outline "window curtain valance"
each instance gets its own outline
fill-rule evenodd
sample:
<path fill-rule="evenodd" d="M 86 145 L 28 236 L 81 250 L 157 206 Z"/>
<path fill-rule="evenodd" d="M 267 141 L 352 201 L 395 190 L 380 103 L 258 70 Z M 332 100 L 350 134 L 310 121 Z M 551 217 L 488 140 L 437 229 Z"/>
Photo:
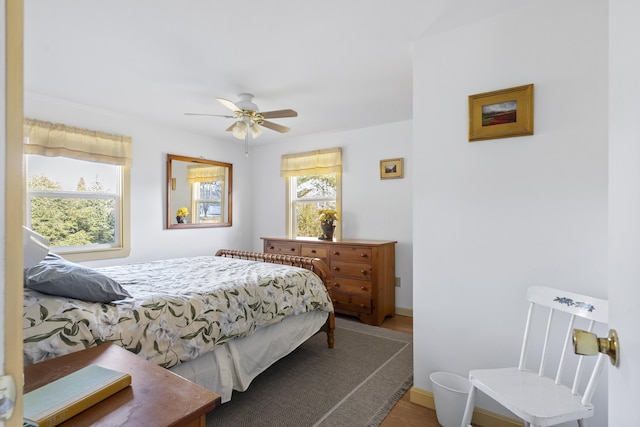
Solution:
<path fill-rule="evenodd" d="M 281 176 L 286 177 L 318 174 L 341 173 L 342 168 L 341 147 L 300 153 L 290 154 L 283 155 L 281 159 Z"/>
<path fill-rule="evenodd" d="M 188 166 L 187 171 L 187 182 L 191 184 L 199 182 L 215 182 L 220 181 L 224 182 L 226 178 L 226 172 L 227 168 L 220 166 Z"/>
<path fill-rule="evenodd" d="M 61 156 L 80 160 L 124 166 L 130 166 L 131 160 L 131 137 L 116 135 L 69 126 L 61 124 L 25 118 L 24 123 L 24 153 L 40 155 L 51 157 Z"/>

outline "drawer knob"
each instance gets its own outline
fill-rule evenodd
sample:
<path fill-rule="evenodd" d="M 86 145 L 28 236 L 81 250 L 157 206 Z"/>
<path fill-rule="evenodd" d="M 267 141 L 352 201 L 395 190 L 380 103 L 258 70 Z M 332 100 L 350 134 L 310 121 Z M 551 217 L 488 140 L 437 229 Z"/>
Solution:
<path fill-rule="evenodd" d="M 363 269 L 362 271 L 361 269 L 361 273 L 364 275 L 366 275 L 367 272 L 365 272 L 367 271 Z"/>
<path fill-rule="evenodd" d="M 334 283 L 334 287 L 340 287 L 340 284 L 338 283 Z"/>
<path fill-rule="evenodd" d="M 273 250 L 274 248 L 274 246 L 270 246 L 269 249 Z"/>
<path fill-rule="evenodd" d="M 339 255 L 339 252 L 338 251 L 334 251 L 333 254 L 335 255 Z"/>
<path fill-rule="evenodd" d="M 360 307 L 363 308 L 366 306 L 364 304 L 360 304 Z"/>
<path fill-rule="evenodd" d="M 363 286 L 362 285 L 361 290 L 366 291 L 367 289 L 367 288 Z"/>
<path fill-rule="evenodd" d="M 290 248 L 290 251 L 293 251 L 291 252 L 295 251 L 295 248 Z"/>
<path fill-rule="evenodd" d="M 368 256 L 364 253 L 361 253 L 360 256 L 364 258 Z"/>
<path fill-rule="evenodd" d="M 317 252 L 315 251 L 317 250 L 313 249 L 312 248 L 311 253 L 315 253 L 314 254 Z"/>
<path fill-rule="evenodd" d="M 338 271 L 339 271 L 339 268 L 338 267 L 334 267 L 333 270 Z"/>

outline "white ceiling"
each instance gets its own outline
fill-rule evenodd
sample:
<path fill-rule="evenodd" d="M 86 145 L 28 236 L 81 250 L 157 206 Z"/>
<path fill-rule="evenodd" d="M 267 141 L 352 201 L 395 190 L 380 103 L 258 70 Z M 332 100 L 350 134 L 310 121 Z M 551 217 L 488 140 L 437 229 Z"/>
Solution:
<path fill-rule="evenodd" d="M 219 117 L 185 116 L 185 112 L 229 114 L 228 110 L 216 101 L 217 96 L 237 102 L 237 93 L 250 92 L 262 112 L 290 108 L 298 111 L 299 117 L 271 120 L 293 129 L 285 135 L 266 129 L 258 141 L 266 142 L 303 135 L 360 128 L 412 118 L 412 42 L 427 31 L 478 17 L 484 13 L 472 0 L 328 0 L 319 1 L 287 0 L 239 1 L 193 0 L 25 0 L 25 92 L 30 95 L 54 98 L 101 109 L 143 117 L 212 137 L 233 139 L 230 133 L 223 131 L 234 121 Z M 505 0 L 484 0 L 484 6 Z M 460 9 L 468 12 L 460 18 Z"/>

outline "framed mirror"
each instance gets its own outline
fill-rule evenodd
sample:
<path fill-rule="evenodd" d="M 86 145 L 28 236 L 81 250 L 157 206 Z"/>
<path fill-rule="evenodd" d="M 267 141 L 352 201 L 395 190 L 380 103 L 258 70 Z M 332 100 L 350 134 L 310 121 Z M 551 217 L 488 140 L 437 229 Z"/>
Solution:
<path fill-rule="evenodd" d="M 232 164 L 198 158 L 167 154 L 167 197 L 166 220 L 168 229 L 218 227 L 228 227 L 232 225 Z"/>

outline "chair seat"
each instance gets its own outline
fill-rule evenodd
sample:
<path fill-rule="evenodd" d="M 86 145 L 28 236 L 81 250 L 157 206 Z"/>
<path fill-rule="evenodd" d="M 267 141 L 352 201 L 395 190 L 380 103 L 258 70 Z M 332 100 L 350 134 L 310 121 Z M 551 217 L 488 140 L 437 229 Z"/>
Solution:
<path fill-rule="evenodd" d="M 498 402 L 522 419 L 536 426 L 549 426 L 568 421 L 587 418 L 593 416 L 593 405 L 581 405 L 581 396 L 572 394 L 571 389 L 563 384 L 555 384 L 553 379 L 547 377 L 539 376 L 538 373 L 513 367 L 514 368 L 484 369 L 469 371 L 469 378 L 472 385 Z"/>

